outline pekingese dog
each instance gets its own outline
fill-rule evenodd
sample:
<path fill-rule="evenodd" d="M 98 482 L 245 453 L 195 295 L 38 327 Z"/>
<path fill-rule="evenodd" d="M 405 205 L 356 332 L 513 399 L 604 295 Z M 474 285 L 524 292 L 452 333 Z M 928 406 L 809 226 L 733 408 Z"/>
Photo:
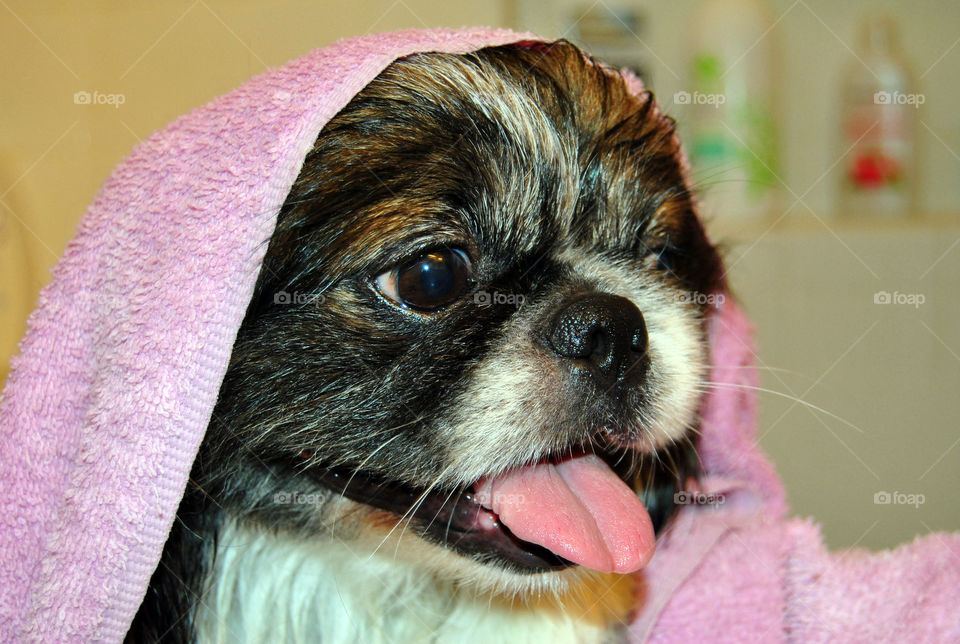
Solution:
<path fill-rule="evenodd" d="M 620 74 L 593 61 L 575 46 L 562 42 L 491 47 L 465 55 L 425 53 L 396 60 L 324 127 L 283 207 L 175 524 L 128 639 L 140 641 L 512 641 L 578 642 L 616 639 L 633 599 L 628 575 L 651 559 L 658 534 L 675 511 L 674 494 L 697 474 L 697 413 L 707 362 L 704 298 L 690 296 L 722 289 L 721 263 L 696 217 L 671 119 L 661 115 L 650 94 L 632 95 Z"/>

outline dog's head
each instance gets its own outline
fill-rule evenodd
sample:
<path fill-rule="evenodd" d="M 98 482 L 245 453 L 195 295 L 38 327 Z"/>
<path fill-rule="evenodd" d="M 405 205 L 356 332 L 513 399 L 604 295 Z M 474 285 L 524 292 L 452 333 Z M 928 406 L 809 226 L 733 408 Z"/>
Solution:
<path fill-rule="evenodd" d="M 440 574 L 508 587 L 561 576 L 576 563 L 607 572 L 641 567 L 651 555 L 654 534 L 673 512 L 673 493 L 694 471 L 697 410 L 706 368 L 705 296 L 722 287 L 721 265 L 694 212 L 671 121 L 660 113 L 649 94 L 632 95 L 620 75 L 591 61 L 569 43 L 493 47 L 466 55 L 422 54 L 395 61 L 324 127 L 280 214 L 198 465 L 202 485 L 238 517 L 309 536 L 320 532 L 375 545 L 390 542 L 390 556 L 416 556 Z"/>

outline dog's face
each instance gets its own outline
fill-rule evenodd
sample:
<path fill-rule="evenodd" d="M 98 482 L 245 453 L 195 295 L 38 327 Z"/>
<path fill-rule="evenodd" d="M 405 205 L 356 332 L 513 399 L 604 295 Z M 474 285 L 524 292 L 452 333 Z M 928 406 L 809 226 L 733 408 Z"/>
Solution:
<path fill-rule="evenodd" d="M 649 551 L 619 564 L 617 547 L 644 549 L 653 537 L 626 533 L 650 530 L 650 521 L 615 527 L 616 509 L 596 509 L 629 488 L 642 499 L 656 529 L 670 516 L 674 492 L 693 471 L 696 416 L 706 364 L 703 296 L 721 287 L 720 261 L 701 229 L 684 182 L 671 122 L 654 108 L 650 96 L 631 96 L 619 76 L 585 59 L 574 46 L 559 44 L 499 47 L 468 55 L 424 54 L 394 62 L 323 129 L 281 213 L 196 470 L 222 506 L 236 516 L 304 535 L 323 533 L 417 557 L 438 574 L 508 587 L 561 576 L 575 563 L 618 572 L 644 563 Z M 615 534 L 605 563 L 599 536 L 579 535 L 566 522 L 592 518 L 601 534 Z"/>

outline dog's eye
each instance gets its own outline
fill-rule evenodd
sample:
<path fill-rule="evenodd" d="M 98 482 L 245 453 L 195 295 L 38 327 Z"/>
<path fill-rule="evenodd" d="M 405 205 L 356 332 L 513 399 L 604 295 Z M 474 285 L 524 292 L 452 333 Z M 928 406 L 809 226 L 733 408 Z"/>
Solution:
<path fill-rule="evenodd" d="M 471 264 L 465 253 L 459 250 L 440 249 L 423 254 L 412 261 L 377 276 L 375 280 L 376 287 L 387 298 L 403 307 L 421 311 L 433 311 L 448 305 L 462 295 L 471 281 Z"/>
<path fill-rule="evenodd" d="M 664 247 L 655 251 L 648 261 L 652 269 L 672 273 L 676 269 L 677 257 L 676 251 L 670 248 Z"/>

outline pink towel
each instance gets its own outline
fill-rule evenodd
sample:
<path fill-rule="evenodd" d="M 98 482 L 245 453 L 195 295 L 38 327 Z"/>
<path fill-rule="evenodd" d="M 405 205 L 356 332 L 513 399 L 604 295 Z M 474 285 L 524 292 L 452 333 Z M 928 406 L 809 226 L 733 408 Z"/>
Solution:
<path fill-rule="evenodd" d="M 419 51 L 467 52 L 483 46 L 535 39 L 529 35 L 479 29 L 458 31 L 409 31 L 342 41 L 252 79 L 237 90 L 194 111 L 142 143 L 112 174 L 91 206 L 38 302 L 0 402 L 0 641 L 121 641 L 142 599 L 177 509 L 194 455 L 205 431 L 278 211 L 321 127 L 392 60 Z M 933 535 L 891 553 L 832 556 L 824 550 L 815 526 L 787 518 L 783 490 L 771 465 L 754 444 L 754 396 L 743 386 L 754 383 L 749 325 L 730 300 L 711 319 L 713 381 L 723 384 L 709 394 L 703 408 L 703 492 L 723 495 L 723 505 L 687 505 L 660 544 L 651 565 L 639 574 L 641 590 L 630 635 L 637 641 L 743 640 L 890 640 L 940 641 L 960 638 L 960 539 L 955 535 Z"/>

